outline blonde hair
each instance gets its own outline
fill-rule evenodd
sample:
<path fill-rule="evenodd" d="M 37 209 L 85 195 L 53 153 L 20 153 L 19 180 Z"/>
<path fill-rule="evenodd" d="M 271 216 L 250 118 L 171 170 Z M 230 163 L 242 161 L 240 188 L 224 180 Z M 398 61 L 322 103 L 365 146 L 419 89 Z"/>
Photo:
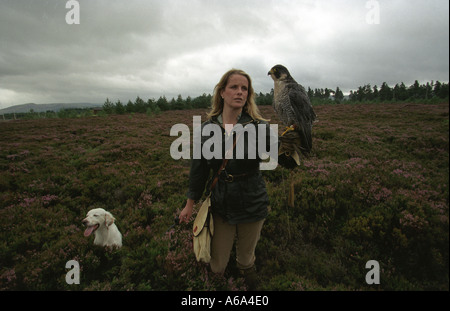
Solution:
<path fill-rule="evenodd" d="M 225 89 L 229 79 L 231 76 L 236 74 L 244 76 L 248 81 L 248 92 L 247 101 L 242 110 L 246 112 L 255 120 L 259 120 L 268 121 L 262 117 L 258 108 L 255 101 L 255 94 L 250 76 L 242 70 L 238 69 L 231 69 L 223 75 L 219 82 L 214 89 L 214 93 L 212 99 L 212 106 L 210 112 L 206 115 L 210 118 L 215 116 L 219 116 L 223 110 L 224 102 L 221 96 L 221 92 Z"/>

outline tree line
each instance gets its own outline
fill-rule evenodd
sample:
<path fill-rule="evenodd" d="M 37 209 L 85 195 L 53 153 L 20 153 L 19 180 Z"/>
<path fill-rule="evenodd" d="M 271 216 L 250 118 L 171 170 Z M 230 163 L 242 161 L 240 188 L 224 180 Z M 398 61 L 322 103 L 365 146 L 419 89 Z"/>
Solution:
<path fill-rule="evenodd" d="M 407 87 L 403 82 L 396 84 L 393 88 L 389 87 L 387 83 L 383 82 L 379 90 L 376 84 L 373 88 L 368 84 L 360 87 L 355 91 L 350 91 L 349 100 L 354 101 L 390 101 L 399 101 L 424 99 L 427 100 L 433 98 L 439 98 L 443 99 L 449 97 L 449 83 L 442 83 L 438 81 L 434 82 L 432 81 L 425 84 L 420 84 L 416 79 L 413 85 Z"/>
<path fill-rule="evenodd" d="M 437 81 L 433 81 L 421 84 L 416 80 L 412 85 L 406 86 L 403 82 L 395 84 L 392 88 L 384 81 L 380 87 L 367 84 L 358 87 L 355 91 L 351 90 L 348 96 L 344 96 L 342 91 L 338 86 L 335 90 L 328 88 L 318 88 L 312 89 L 308 86 L 307 94 L 313 105 L 324 104 L 337 104 L 347 102 L 390 102 L 414 100 L 445 99 L 449 99 L 449 84 Z M 114 103 L 107 98 L 102 107 L 102 111 L 98 114 L 121 114 L 136 113 L 157 114 L 162 111 L 207 108 L 211 106 L 212 95 L 204 93 L 200 96 L 193 98 L 189 96 L 185 98 L 180 95 L 169 100 L 164 96 L 160 96 L 157 100 L 153 99 L 143 100 L 138 96 L 133 103 L 130 99 L 127 103 L 123 103 L 119 100 Z M 94 115 L 92 108 L 74 109 L 66 109 L 58 112 L 48 111 L 44 113 L 39 113 L 32 111 L 26 113 L 12 113 L 1 115 L 0 120 L 47 118 L 62 118 L 81 117 Z M 273 89 L 268 93 L 256 93 L 256 101 L 257 105 L 271 105 L 273 100 Z"/>
<path fill-rule="evenodd" d="M 307 94 L 313 104 L 323 104 L 327 103 L 334 104 L 346 102 L 357 102 L 376 101 L 383 102 L 427 99 L 438 98 L 444 99 L 449 97 L 449 83 L 435 82 L 431 81 L 421 85 L 417 80 L 411 86 L 407 87 L 403 82 L 397 83 L 394 87 L 390 87 L 386 82 L 382 83 L 380 88 L 376 85 L 372 87 L 368 84 L 361 86 L 355 91 L 351 90 L 349 96 L 345 97 L 342 91 L 338 86 L 335 90 L 328 88 L 315 88 L 314 90 L 308 87 Z M 163 111 L 203 108 L 209 108 L 211 104 L 212 95 L 203 93 L 203 95 L 193 98 L 189 96 L 185 99 L 180 95 L 169 100 L 164 96 L 160 96 L 158 100 L 152 99 L 145 101 L 138 96 L 134 102 L 130 100 L 124 105 L 120 100 L 114 103 L 107 99 L 103 105 L 103 111 L 107 114 L 144 113 L 151 114 Z M 273 100 L 273 88 L 270 93 L 256 93 L 256 101 L 257 105 L 271 105 Z"/>
<path fill-rule="evenodd" d="M 134 102 L 130 100 L 125 104 L 119 100 L 115 103 L 111 102 L 108 97 L 103 105 L 103 112 L 107 114 L 115 114 L 138 113 L 144 113 L 151 114 L 169 110 L 179 110 L 201 108 L 206 108 L 210 106 L 212 96 L 210 95 L 204 94 L 193 99 L 189 96 L 184 100 L 181 95 L 177 95 L 177 99 L 173 98 L 169 101 L 165 96 L 160 96 L 158 100 L 152 99 L 145 101 L 138 96 Z"/>

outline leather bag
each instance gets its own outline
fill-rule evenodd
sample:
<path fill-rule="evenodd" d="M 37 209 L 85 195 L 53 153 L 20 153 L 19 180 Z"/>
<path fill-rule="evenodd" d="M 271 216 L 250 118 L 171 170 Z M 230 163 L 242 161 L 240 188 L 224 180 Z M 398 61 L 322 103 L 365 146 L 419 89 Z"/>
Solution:
<path fill-rule="evenodd" d="M 198 262 L 202 262 L 209 263 L 211 258 L 210 254 L 210 250 L 211 242 L 214 232 L 214 226 L 213 217 L 210 208 L 211 202 L 209 194 L 208 196 L 204 201 L 198 212 L 194 222 L 193 229 L 193 245 L 194 253 Z"/>

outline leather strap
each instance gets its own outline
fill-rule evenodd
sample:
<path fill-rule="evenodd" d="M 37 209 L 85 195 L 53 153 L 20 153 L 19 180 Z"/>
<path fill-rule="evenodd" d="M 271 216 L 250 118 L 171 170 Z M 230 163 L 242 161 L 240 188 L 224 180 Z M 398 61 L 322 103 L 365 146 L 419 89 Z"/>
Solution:
<path fill-rule="evenodd" d="M 212 183 L 211 182 L 210 191 L 212 191 L 213 190 L 217 183 L 220 175 L 222 171 L 224 171 L 229 159 L 228 160 L 227 156 L 228 152 L 233 152 L 234 149 L 239 138 L 239 137 L 233 136 L 233 145 L 231 149 L 227 151 L 227 153 L 226 153 L 221 166 L 216 174 L 216 175 Z M 240 136 L 240 134 L 238 135 Z"/>

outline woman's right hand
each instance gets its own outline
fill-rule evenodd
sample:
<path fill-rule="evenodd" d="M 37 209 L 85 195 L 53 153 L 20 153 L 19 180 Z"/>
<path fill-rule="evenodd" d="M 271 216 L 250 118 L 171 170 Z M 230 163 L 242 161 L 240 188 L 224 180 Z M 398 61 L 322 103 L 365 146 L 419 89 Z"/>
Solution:
<path fill-rule="evenodd" d="M 179 216 L 180 221 L 179 221 L 180 223 L 185 222 L 183 223 L 188 223 L 191 217 L 193 212 L 194 200 L 188 198 L 185 206 L 181 212 Z"/>

